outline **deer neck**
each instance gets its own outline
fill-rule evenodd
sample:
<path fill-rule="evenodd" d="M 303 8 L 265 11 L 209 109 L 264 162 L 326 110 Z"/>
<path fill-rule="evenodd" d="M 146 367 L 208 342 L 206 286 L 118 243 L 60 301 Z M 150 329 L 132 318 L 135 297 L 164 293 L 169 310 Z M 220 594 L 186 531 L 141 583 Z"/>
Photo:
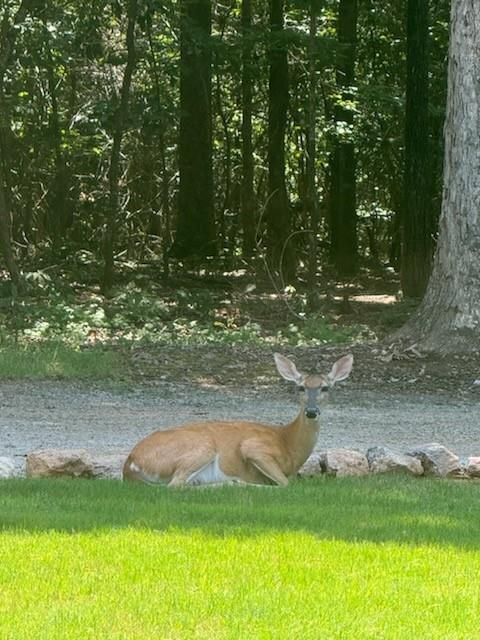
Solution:
<path fill-rule="evenodd" d="M 319 434 L 320 424 L 318 414 L 314 417 L 308 417 L 305 409 L 303 406 L 296 419 L 284 428 L 284 433 L 285 443 L 290 454 L 296 470 L 301 467 L 310 455 L 314 448 Z"/>

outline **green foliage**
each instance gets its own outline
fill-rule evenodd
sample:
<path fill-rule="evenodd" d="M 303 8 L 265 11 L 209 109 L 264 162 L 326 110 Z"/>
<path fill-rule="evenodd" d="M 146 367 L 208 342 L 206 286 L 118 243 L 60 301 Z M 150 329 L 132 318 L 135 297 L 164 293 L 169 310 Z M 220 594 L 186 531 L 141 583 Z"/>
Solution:
<path fill-rule="evenodd" d="M 14 354 L 17 343 L 19 351 L 31 349 L 33 358 L 44 359 L 43 369 L 52 373 L 61 366 L 55 360 L 60 355 L 88 362 L 87 354 L 92 347 L 119 344 L 126 346 L 138 342 L 162 344 L 196 345 L 213 344 L 235 345 L 239 344 L 318 345 L 329 343 L 342 343 L 365 339 L 367 335 L 365 326 L 360 323 L 341 324 L 329 313 L 308 313 L 306 294 L 288 286 L 283 294 L 275 295 L 266 305 L 260 294 L 225 291 L 200 286 L 156 287 L 132 265 L 128 266 L 139 274 L 138 281 L 130 280 L 117 286 L 109 298 L 99 295 L 98 289 L 78 285 L 76 279 L 86 279 L 78 263 L 73 272 L 38 271 L 26 274 L 27 296 L 13 299 L 5 298 L 5 305 L 0 306 L 0 320 L 4 328 L 0 333 L 0 347 Z M 24 363 L 28 366 L 28 354 Z M 18 362 L 19 371 L 24 369 Z"/>
<path fill-rule="evenodd" d="M 176 490 L 103 481 L 2 481 L 0 496 L 0 593 L 0 637 L 24 639 L 74 640 L 80 635 L 88 640 L 158 638 L 238 640 L 260 638 L 317 640 L 320 632 L 328 638 L 390 639 L 439 637 L 457 639 L 470 637 L 478 618 L 477 578 L 480 567 L 477 519 L 480 498 L 475 485 L 445 481 L 374 477 L 363 479 L 319 479 L 295 482 L 285 489 L 246 487 Z"/>
<path fill-rule="evenodd" d="M 113 116 L 119 89 L 119 66 L 124 64 L 125 16 L 120 4 L 94 0 L 88 3 L 50 2 L 40 11 L 36 6 L 23 24 L 18 25 L 17 56 L 7 70 L 5 82 L 9 154 L 6 167 L 13 211 L 14 235 L 29 259 L 53 261 L 63 246 L 64 256 L 80 248 L 97 254 L 106 210 L 108 186 L 107 174 L 112 140 Z M 136 31 L 137 65 L 130 98 L 130 116 L 124 136 L 121 194 L 123 206 L 117 232 L 119 251 L 141 260 L 164 252 L 171 243 L 176 211 L 179 84 L 179 4 L 171 1 L 140 3 L 138 27 Z M 370 0 L 359 5 L 356 86 L 350 88 L 354 98 L 349 106 L 356 116 L 351 134 L 357 146 L 358 203 L 365 211 L 376 207 L 391 213 L 399 211 L 403 166 L 403 139 L 405 20 L 405 5 L 397 2 L 375 3 Z M 333 109 L 342 102 L 335 81 L 335 58 L 338 54 L 337 35 L 337 3 L 332 0 L 316 3 L 297 0 L 286 4 L 284 37 L 289 47 L 290 97 L 290 125 L 288 130 L 286 168 L 290 200 L 300 205 L 293 221 L 293 231 L 309 228 L 305 206 L 306 100 L 308 94 L 309 16 L 312 7 L 318 15 L 318 32 L 313 50 L 318 70 L 317 105 L 317 186 L 320 205 L 326 193 Z M 241 3 L 213 3 L 213 34 L 211 40 L 213 64 L 213 121 L 215 197 L 222 253 L 233 255 L 240 249 L 241 121 L 241 55 L 243 40 L 240 19 Z M 256 204 L 259 211 L 268 198 L 265 176 L 267 143 L 265 89 L 268 78 L 268 4 L 254 3 L 253 27 L 247 36 L 253 51 L 253 133 Z M 431 6 L 431 86 L 432 132 L 438 191 L 442 150 L 441 129 L 445 100 L 445 58 L 448 35 L 448 1 L 444 0 Z M 385 241 L 380 243 L 380 259 L 386 261 L 393 230 L 387 228 Z M 258 221 L 259 249 L 263 250 L 263 221 Z M 361 252 L 368 255 L 369 243 L 361 233 Z M 8 2 L 5 11 L 14 12 L 19 3 Z M 321 229 L 321 241 L 328 243 L 326 227 Z M 297 254 L 302 258 L 303 246 L 295 241 Z"/>

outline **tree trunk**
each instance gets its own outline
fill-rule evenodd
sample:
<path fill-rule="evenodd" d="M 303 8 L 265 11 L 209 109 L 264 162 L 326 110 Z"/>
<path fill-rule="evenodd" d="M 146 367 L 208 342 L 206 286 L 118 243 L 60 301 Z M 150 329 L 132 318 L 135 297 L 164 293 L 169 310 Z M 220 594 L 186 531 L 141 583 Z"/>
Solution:
<path fill-rule="evenodd" d="M 155 211 L 152 222 L 152 230 L 161 240 L 162 262 L 163 278 L 168 278 L 170 273 L 169 250 L 171 244 L 170 223 L 170 176 L 167 164 L 167 124 L 165 114 L 162 109 L 160 117 L 158 137 L 158 144 L 160 164 L 160 178 L 161 182 L 160 205 L 160 211 Z M 153 78 L 155 93 L 158 105 L 162 105 L 159 72 L 155 51 L 152 29 L 152 10 L 146 13 L 146 20 L 145 22 L 149 48 L 151 71 Z"/>
<path fill-rule="evenodd" d="M 307 185 L 307 203 L 310 216 L 310 241 L 308 265 L 308 293 L 307 297 L 310 310 L 316 310 L 319 300 L 316 289 L 317 265 L 317 239 L 319 223 L 316 183 L 316 105 L 317 99 L 316 48 L 318 0 L 311 0 L 310 7 L 309 46 L 309 92 L 307 112 L 307 159 L 306 163 Z"/>
<path fill-rule="evenodd" d="M 12 246 L 11 221 L 11 213 L 6 192 L 7 184 L 7 164 L 6 160 L 7 152 L 7 140 L 10 136 L 10 116 L 4 93 L 4 82 L 5 74 L 12 57 L 15 47 L 16 38 L 18 31 L 17 27 L 24 21 L 34 4 L 34 0 L 22 0 L 11 25 L 9 19 L 8 10 L 5 9 L 0 29 L 0 250 L 3 254 L 12 283 L 19 291 L 22 287 L 21 275 L 15 257 Z"/>
<path fill-rule="evenodd" d="M 341 103 L 335 106 L 335 119 L 336 131 L 330 165 L 331 176 L 329 205 L 330 209 L 329 215 L 331 240 L 331 260 L 339 276 L 350 277 L 356 273 L 358 266 L 358 255 L 356 221 L 356 161 L 352 130 L 354 121 L 354 111 L 345 103 L 354 99 L 350 88 L 354 83 L 357 29 L 357 0 L 340 0 L 338 12 L 337 35 L 339 47 L 337 66 L 337 84 L 341 91 Z"/>
<path fill-rule="evenodd" d="M 211 0 L 184 0 L 180 3 L 181 17 L 180 103 L 179 160 L 179 209 L 175 240 L 171 250 L 171 255 L 178 258 L 211 256 L 217 254 L 213 198 L 213 176 L 212 172 L 211 51 L 210 43 L 211 21 Z"/>
<path fill-rule="evenodd" d="M 0 245 L 5 261 L 6 266 L 10 276 L 12 284 L 17 288 L 17 290 L 21 289 L 21 276 L 12 247 L 10 216 L 5 197 L 3 181 L 3 172 L 0 168 Z"/>
<path fill-rule="evenodd" d="M 109 172 L 109 199 L 104 244 L 104 268 L 102 290 L 106 295 L 110 292 L 113 283 L 114 269 L 114 255 L 117 231 L 119 200 L 120 153 L 125 124 L 128 115 L 129 97 L 131 82 L 135 66 L 135 30 L 137 11 L 137 0 L 129 0 L 127 9 L 128 21 L 126 38 L 127 52 L 127 61 L 125 66 L 120 94 L 120 101 L 115 116 L 115 122 Z"/>
<path fill-rule="evenodd" d="M 284 30 L 284 0 L 270 0 L 270 24 L 271 38 L 269 54 L 270 64 L 269 76 L 268 169 L 268 197 L 266 210 L 268 247 L 267 256 L 269 267 L 272 273 L 279 273 L 281 282 L 291 282 L 295 274 L 294 254 L 292 244 L 289 240 L 291 229 L 291 216 L 286 187 L 285 172 L 285 136 L 289 98 L 289 84 L 287 48 Z"/>
<path fill-rule="evenodd" d="M 407 15 L 407 76 L 406 99 L 405 148 L 405 160 L 401 284 L 404 295 L 408 297 L 422 297 L 426 289 L 431 268 L 433 245 L 432 239 L 433 227 L 432 178 L 432 160 L 429 139 L 428 86 L 428 56 L 429 0 L 408 0 Z"/>
<path fill-rule="evenodd" d="M 233 247 L 228 246 L 227 222 L 226 220 L 227 212 L 231 211 L 232 173 L 232 138 L 230 128 L 230 120 L 226 112 L 225 105 L 222 94 L 222 74 L 220 65 L 218 63 L 218 51 L 215 57 L 215 100 L 216 112 L 219 116 L 223 132 L 223 143 L 224 151 L 221 164 L 223 169 L 224 179 L 224 195 L 223 202 L 218 217 L 218 233 L 221 249 L 231 256 L 233 252 Z"/>
<path fill-rule="evenodd" d="M 478 81 L 478 62 L 480 58 L 480 5 L 477 0 L 454 0 L 452 4 L 449 58 L 447 108 L 445 130 L 444 186 L 439 236 L 432 274 L 424 299 L 417 313 L 396 336 L 412 339 L 425 349 L 440 352 L 469 351 L 478 347 L 480 336 L 480 271 L 479 267 L 480 225 L 480 87 Z"/>
<path fill-rule="evenodd" d="M 241 79 L 242 87 L 242 164 L 241 215 L 243 235 L 242 251 L 244 256 L 248 257 L 254 254 L 256 237 L 255 222 L 254 173 L 252 134 L 252 102 L 253 98 L 252 53 L 253 44 L 252 37 L 252 13 L 251 0 L 242 0 L 242 75 Z"/>
<path fill-rule="evenodd" d="M 50 184 L 47 198 L 49 206 L 48 219 L 50 228 L 53 238 L 53 253 L 57 253 L 61 242 L 64 241 L 65 232 L 73 221 L 73 208 L 70 195 L 72 177 L 66 152 L 62 147 L 62 125 L 60 119 L 57 92 L 57 80 L 55 76 L 54 62 L 50 42 L 50 36 L 47 24 L 44 20 L 44 35 L 47 64 L 47 78 L 51 104 L 51 109 L 49 117 L 50 141 L 54 149 L 55 159 L 55 170 Z"/>

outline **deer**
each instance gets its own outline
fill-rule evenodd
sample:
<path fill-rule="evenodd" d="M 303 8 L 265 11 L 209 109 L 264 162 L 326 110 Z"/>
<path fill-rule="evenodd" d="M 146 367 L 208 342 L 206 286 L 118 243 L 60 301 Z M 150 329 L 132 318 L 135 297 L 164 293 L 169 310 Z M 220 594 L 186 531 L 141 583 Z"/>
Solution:
<path fill-rule="evenodd" d="M 153 484 L 165 484 L 169 487 L 228 484 L 235 483 L 253 485 L 286 486 L 311 454 L 316 444 L 320 427 L 320 405 L 333 385 L 349 377 L 353 363 L 353 357 L 350 353 L 336 361 L 327 375 L 317 374 L 308 375 L 298 371 L 295 364 L 285 356 L 275 352 L 274 357 L 277 370 L 281 377 L 296 384 L 301 394 L 301 408 L 296 418 L 287 425 L 279 426 L 247 421 L 213 421 L 193 422 L 153 432 L 137 443 L 126 460 L 123 469 L 123 479 Z"/>

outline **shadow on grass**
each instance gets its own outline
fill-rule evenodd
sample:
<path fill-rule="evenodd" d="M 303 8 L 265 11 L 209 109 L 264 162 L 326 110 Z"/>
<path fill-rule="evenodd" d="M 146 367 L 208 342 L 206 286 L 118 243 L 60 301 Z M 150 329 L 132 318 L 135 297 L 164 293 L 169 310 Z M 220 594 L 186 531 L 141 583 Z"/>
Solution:
<path fill-rule="evenodd" d="M 54 530 L 67 532 L 92 531 L 127 527 L 163 531 L 173 528 L 184 530 L 200 529 L 211 535 L 254 536 L 273 531 L 278 532 L 304 531 L 323 539 L 340 539 L 348 541 L 393 542 L 408 544 L 450 545 L 479 549 L 478 521 L 480 510 L 480 488 L 478 484 L 460 482 L 396 477 L 370 477 L 337 479 L 321 478 L 297 481 L 286 488 L 228 487 L 177 490 L 109 481 L 55 480 L 22 480 L 0 481 L 0 529 L 30 532 Z"/>

